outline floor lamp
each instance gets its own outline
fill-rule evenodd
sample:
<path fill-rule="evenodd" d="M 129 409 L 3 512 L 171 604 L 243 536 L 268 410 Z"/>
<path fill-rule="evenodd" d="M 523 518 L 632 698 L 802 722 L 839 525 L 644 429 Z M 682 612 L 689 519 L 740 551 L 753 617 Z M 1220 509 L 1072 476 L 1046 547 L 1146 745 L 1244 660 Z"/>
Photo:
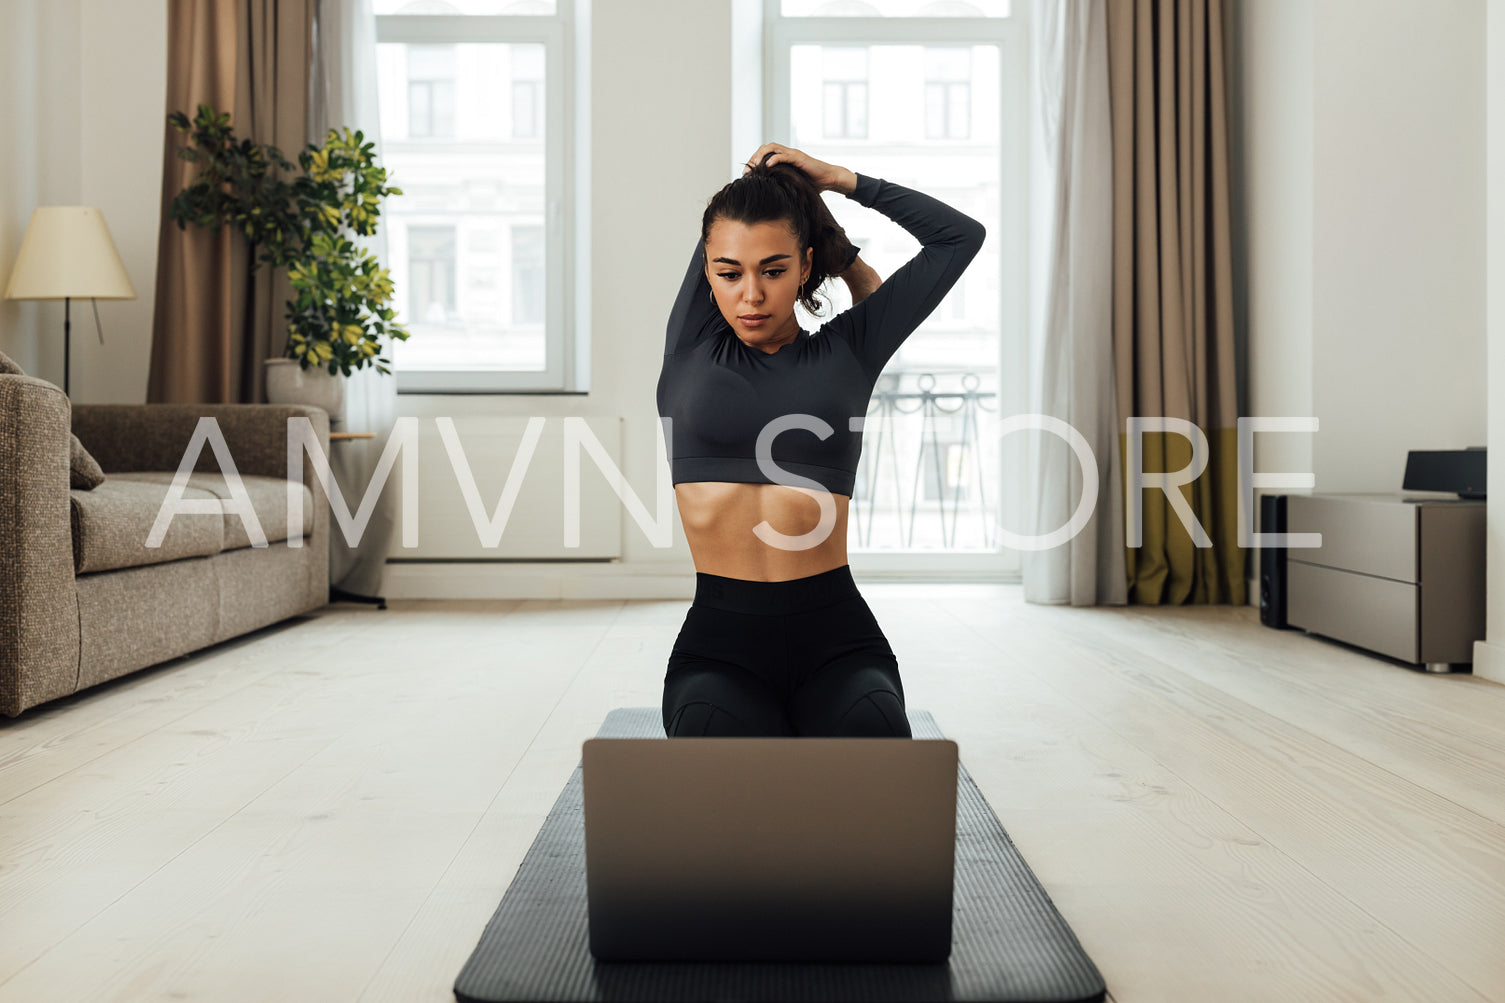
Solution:
<path fill-rule="evenodd" d="M 136 299 L 136 295 L 100 209 L 78 206 L 41 206 L 34 210 L 3 297 L 8 300 L 65 300 L 65 358 L 64 391 L 68 395 L 71 364 L 71 327 L 70 304 L 72 298 L 111 299 Z"/>

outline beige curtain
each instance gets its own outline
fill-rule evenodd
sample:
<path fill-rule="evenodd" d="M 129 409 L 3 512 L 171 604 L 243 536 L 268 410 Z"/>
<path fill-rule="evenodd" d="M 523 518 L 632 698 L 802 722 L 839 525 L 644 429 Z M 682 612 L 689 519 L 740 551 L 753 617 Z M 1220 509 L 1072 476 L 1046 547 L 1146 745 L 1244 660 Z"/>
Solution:
<path fill-rule="evenodd" d="M 1109 84 L 1113 140 L 1113 345 L 1126 492 L 1132 475 L 1126 420 L 1131 416 L 1180 418 L 1191 422 L 1206 439 L 1206 466 L 1195 480 L 1177 488 L 1211 546 L 1200 546 L 1160 488 L 1141 492 L 1142 544 L 1136 547 L 1131 535 L 1125 550 L 1130 602 L 1151 604 L 1246 603 L 1245 553 L 1237 544 L 1237 402 L 1229 219 L 1228 107 L 1222 0 L 1107 0 Z M 1180 433 L 1144 432 L 1142 469 L 1148 473 L 1178 471 L 1192 463 L 1193 443 Z"/>
<path fill-rule="evenodd" d="M 264 267 L 252 273 L 253 253 L 244 238 L 224 227 L 214 232 L 190 225 L 182 231 L 167 215 L 167 205 L 193 178 L 198 166 L 177 158 L 175 151 L 185 138 L 164 123 L 165 149 L 152 353 L 147 398 L 150 402 L 258 403 L 264 401 L 264 359 L 281 355 L 286 340 L 282 319 L 291 288 L 284 271 Z M 304 147 L 308 106 L 314 0 L 169 0 L 167 111 L 181 110 L 192 119 L 200 102 L 230 113 L 236 135 L 276 146 L 292 161 Z"/>
<path fill-rule="evenodd" d="M 1045 536 L 1069 526 L 1080 504 L 1091 504 L 1092 515 L 1066 543 L 1021 553 L 1025 601 L 1079 606 L 1121 605 L 1127 602 L 1122 471 L 1112 327 L 1113 260 L 1112 149 L 1104 0 L 1041 0 L 1032 9 L 1033 55 L 1039 78 L 1038 129 L 1046 160 L 1033 191 L 1048 227 L 1032 244 L 1044 257 L 1043 324 L 1031 333 L 1031 411 L 1064 423 L 1087 448 L 1080 457 L 1065 439 L 1052 433 L 1031 441 L 1028 501 L 1032 535 Z"/>

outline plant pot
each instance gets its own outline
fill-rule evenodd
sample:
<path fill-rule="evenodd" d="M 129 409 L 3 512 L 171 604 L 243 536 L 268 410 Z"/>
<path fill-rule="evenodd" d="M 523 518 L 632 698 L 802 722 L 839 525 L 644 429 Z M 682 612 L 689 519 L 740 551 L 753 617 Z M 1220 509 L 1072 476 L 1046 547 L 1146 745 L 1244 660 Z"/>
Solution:
<path fill-rule="evenodd" d="M 331 423 L 342 422 L 344 415 L 344 401 L 345 379 L 341 374 L 332 375 L 323 367 L 304 369 L 298 360 L 285 358 L 266 359 L 266 394 L 268 402 L 273 403 L 310 405 L 322 408 L 329 414 Z"/>

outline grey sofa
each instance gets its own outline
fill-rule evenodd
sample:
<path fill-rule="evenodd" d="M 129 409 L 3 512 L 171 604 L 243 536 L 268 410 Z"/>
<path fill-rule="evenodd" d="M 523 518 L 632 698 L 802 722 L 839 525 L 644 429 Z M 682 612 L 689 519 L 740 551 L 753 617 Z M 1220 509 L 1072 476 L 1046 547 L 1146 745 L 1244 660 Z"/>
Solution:
<path fill-rule="evenodd" d="M 14 717 L 26 709 L 327 604 L 329 589 L 329 507 L 310 460 L 303 456 L 302 546 L 290 546 L 287 513 L 287 418 L 308 416 L 322 448 L 328 454 L 328 415 L 320 408 L 278 405 L 74 405 L 56 385 L 29 376 L 0 374 L 0 713 Z M 179 463 L 201 415 L 215 416 L 268 544 L 254 547 L 243 521 L 234 513 L 178 513 L 156 549 L 145 545 Z M 211 445 L 204 442 L 184 499 L 232 498 Z M 70 488 L 70 427 L 106 475 L 92 491 Z"/>

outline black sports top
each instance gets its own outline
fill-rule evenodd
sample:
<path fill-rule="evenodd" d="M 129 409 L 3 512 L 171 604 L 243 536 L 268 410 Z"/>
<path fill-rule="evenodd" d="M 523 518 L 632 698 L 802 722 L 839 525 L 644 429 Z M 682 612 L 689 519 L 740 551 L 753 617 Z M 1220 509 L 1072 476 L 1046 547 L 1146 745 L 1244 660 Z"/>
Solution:
<path fill-rule="evenodd" d="M 862 424 L 878 374 L 908 336 L 929 316 L 978 252 L 986 234 L 982 223 L 930 196 L 885 180 L 858 174 L 855 190 L 845 196 L 880 212 L 903 227 L 924 246 L 866 298 L 824 323 L 813 336 L 801 329 L 796 340 L 769 354 L 749 346 L 738 338 L 713 301 L 704 269 L 704 248 L 699 239 L 668 321 L 664 361 L 657 387 L 658 412 L 664 423 L 673 483 L 708 481 L 785 484 L 851 496 L 862 443 Z M 761 434 L 770 441 L 764 447 L 774 463 L 766 473 L 758 465 L 756 447 Z"/>

